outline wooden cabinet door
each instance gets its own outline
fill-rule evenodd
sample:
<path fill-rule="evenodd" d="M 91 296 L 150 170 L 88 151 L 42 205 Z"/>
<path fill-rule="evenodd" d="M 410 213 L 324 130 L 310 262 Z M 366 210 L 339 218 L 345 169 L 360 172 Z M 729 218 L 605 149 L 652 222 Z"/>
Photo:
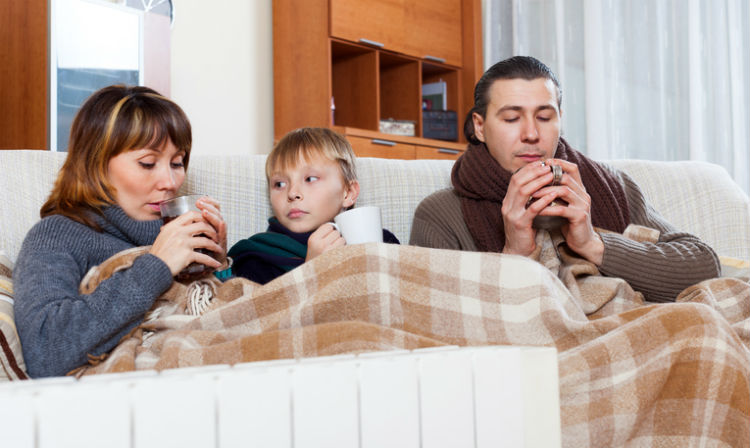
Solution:
<path fill-rule="evenodd" d="M 355 42 L 376 42 L 382 44 L 382 48 L 421 58 L 434 58 L 450 65 L 461 66 L 462 37 L 461 28 L 461 0 L 330 0 L 330 12 L 331 36 Z"/>
<path fill-rule="evenodd" d="M 447 64 L 460 67 L 462 63 L 462 15 L 461 0 L 412 0 L 407 3 L 406 16 L 405 43 L 408 47 L 406 52 L 415 56 L 428 59 L 434 58 Z"/>
<path fill-rule="evenodd" d="M 456 160 L 462 155 L 464 151 L 456 149 L 450 148 L 443 148 L 424 146 L 416 146 L 416 159 L 445 159 Z"/>
<path fill-rule="evenodd" d="M 357 157 L 373 157 L 395 159 L 415 159 L 415 146 L 408 144 L 382 139 L 346 136 L 352 146 Z"/>
<path fill-rule="evenodd" d="M 330 30 L 331 36 L 355 42 L 383 44 L 381 48 L 398 52 L 405 52 L 405 31 L 408 26 L 405 13 L 407 0 L 330 0 Z"/>

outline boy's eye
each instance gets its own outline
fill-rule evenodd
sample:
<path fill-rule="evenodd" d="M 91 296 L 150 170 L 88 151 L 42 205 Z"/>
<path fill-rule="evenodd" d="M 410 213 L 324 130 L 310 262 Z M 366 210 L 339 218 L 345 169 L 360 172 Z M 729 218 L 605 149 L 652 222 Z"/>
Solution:
<path fill-rule="evenodd" d="M 538 116 L 537 119 L 541 121 L 546 122 L 551 120 L 551 117 L 547 116 Z"/>
<path fill-rule="evenodd" d="M 502 119 L 504 120 L 502 121 L 508 122 L 506 123 L 511 123 L 515 122 L 519 120 L 519 117 L 506 117 Z"/>
<path fill-rule="evenodd" d="M 318 180 L 320 178 L 317 176 L 309 176 L 305 178 L 306 182 L 313 182 Z"/>
<path fill-rule="evenodd" d="M 273 187 L 278 189 L 279 188 L 283 188 L 286 186 L 286 182 L 280 181 L 276 181 L 273 183 Z"/>

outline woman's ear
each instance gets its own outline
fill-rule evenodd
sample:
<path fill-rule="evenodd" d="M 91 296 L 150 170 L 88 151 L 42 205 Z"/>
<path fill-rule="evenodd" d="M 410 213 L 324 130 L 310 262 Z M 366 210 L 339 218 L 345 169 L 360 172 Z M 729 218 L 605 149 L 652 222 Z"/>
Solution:
<path fill-rule="evenodd" d="M 354 205 L 358 196 L 360 192 L 360 186 L 357 180 L 354 180 L 349 182 L 345 189 L 345 194 L 343 203 L 341 207 L 345 209 Z"/>

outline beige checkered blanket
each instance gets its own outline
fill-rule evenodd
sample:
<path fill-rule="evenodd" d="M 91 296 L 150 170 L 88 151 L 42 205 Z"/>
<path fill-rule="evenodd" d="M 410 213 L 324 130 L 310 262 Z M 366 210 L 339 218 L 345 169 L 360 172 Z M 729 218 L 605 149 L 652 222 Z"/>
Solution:
<path fill-rule="evenodd" d="M 119 344 L 105 359 L 92 359 L 92 363 L 75 373 L 81 374 L 305 357 L 378 350 L 407 349 L 441 345 L 486 345 L 490 344 L 552 346 L 558 349 L 563 444 L 570 447 L 657 446 L 750 446 L 750 284 L 732 278 L 710 280 L 686 289 L 674 304 L 648 304 L 622 280 L 600 276 L 595 266 L 570 254 L 559 236 L 540 233 L 535 259 L 487 253 L 461 252 L 382 244 L 347 246 L 327 253 L 262 287 L 244 279 L 232 279 L 223 284 L 213 279 L 189 285 L 176 284 L 160 299 L 142 324 Z M 80 289 L 88 290 L 145 249 L 137 249 L 114 257 L 87 276 Z"/>

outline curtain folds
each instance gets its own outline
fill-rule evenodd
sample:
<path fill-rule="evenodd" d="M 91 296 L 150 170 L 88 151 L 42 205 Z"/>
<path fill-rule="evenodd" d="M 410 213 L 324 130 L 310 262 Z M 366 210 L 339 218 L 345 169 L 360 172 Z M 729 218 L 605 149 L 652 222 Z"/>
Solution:
<path fill-rule="evenodd" d="M 740 0 L 483 0 L 484 18 L 485 67 L 513 55 L 531 55 L 543 61 L 557 73 L 563 87 L 563 132 L 570 143 L 595 159 L 634 158 L 660 160 L 704 160 L 722 165 L 746 193 L 750 192 L 750 1 Z"/>

